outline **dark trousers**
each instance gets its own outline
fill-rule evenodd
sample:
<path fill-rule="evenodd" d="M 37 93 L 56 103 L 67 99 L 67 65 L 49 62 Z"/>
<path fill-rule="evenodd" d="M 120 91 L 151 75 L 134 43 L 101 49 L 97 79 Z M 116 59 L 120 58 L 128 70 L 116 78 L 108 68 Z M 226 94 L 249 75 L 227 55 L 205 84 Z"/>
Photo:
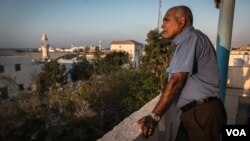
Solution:
<path fill-rule="evenodd" d="M 227 120 L 227 115 L 223 104 L 219 99 L 217 100 L 216 100 L 201 104 L 182 113 L 180 117 L 181 121 L 181 123 L 177 134 L 176 141 L 220 141 L 222 128 L 222 125 L 225 125 Z"/>

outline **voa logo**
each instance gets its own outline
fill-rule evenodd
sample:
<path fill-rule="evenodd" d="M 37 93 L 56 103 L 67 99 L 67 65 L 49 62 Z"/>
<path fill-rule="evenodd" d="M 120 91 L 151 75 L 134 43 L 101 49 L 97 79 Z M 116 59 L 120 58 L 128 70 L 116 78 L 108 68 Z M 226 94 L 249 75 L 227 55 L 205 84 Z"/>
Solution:
<path fill-rule="evenodd" d="M 230 135 L 237 136 L 246 136 L 246 133 L 244 129 L 226 129 L 226 132 L 228 136 L 232 136 Z"/>

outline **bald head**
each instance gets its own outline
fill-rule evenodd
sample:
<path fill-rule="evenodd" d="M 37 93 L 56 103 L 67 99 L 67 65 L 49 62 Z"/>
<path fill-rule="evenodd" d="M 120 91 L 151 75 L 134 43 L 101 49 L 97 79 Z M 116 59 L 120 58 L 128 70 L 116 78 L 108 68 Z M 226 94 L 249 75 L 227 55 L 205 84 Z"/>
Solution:
<path fill-rule="evenodd" d="M 193 18 L 191 10 L 187 7 L 185 6 L 177 6 L 169 9 L 166 13 L 163 19 L 163 23 L 162 26 L 163 32 L 162 32 L 164 37 L 169 39 L 173 39 L 184 30 L 192 26 L 193 22 Z"/>
<path fill-rule="evenodd" d="M 187 23 L 187 24 L 192 25 L 193 25 L 193 18 L 192 11 L 186 6 L 182 6 L 183 5 L 179 6 L 176 6 L 169 9 L 168 11 L 174 12 L 174 15 L 177 17 L 184 17 Z"/>

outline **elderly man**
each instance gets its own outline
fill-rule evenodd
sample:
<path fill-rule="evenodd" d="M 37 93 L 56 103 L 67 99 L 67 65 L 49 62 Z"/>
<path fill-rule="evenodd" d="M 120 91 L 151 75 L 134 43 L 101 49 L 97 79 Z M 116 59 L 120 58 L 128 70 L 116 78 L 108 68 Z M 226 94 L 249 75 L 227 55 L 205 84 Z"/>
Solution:
<path fill-rule="evenodd" d="M 167 70 L 170 74 L 170 78 L 162 91 L 161 97 L 150 115 L 141 118 L 136 123 L 141 130 L 144 136 L 148 137 L 152 135 L 156 126 L 164 112 L 173 104 L 182 111 L 180 118 L 181 122 L 177 136 L 177 139 L 184 135 L 186 140 L 191 141 L 219 141 L 222 125 L 226 124 L 227 116 L 224 106 L 219 97 L 220 92 L 219 87 L 220 78 L 218 71 L 216 57 L 214 48 L 207 36 L 193 27 L 193 18 L 191 10 L 185 6 L 177 6 L 169 9 L 164 16 L 162 27 L 164 37 L 172 40 L 173 53 L 173 57 L 169 67 Z"/>

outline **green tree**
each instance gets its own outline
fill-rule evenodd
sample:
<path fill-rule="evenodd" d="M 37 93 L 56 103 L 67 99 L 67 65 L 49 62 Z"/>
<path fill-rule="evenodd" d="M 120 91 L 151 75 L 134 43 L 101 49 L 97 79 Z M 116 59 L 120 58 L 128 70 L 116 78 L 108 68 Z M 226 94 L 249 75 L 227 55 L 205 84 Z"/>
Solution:
<path fill-rule="evenodd" d="M 93 65 L 89 63 L 87 59 L 85 58 L 86 59 L 81 59 L 81 61 L 76 63 L 74 62 L 72 66 L 72 68 L 69 72 L 72 80 L 74 82 L 78 80 L 87 80 L 92 76 L 93 70 Z"/>
<path fill-rule="evenodd" d="M 81 88 L 79 92 L 80 94 L 85 96 L 91 108 L 98 114 L 97 116 L 101 117 L 103 125 L 104 131 L 107 131 L 111 129 L 122 120 L 134 111 L 135 111 L 142 107 L 146 103 L 153 98 L 159 93 L 157 89 L 157 81 L 155 77 L 151 74 L 147 74 L 131 70 L 120 69 L 112 73 L 112 75 L 104 75 L 101 79 L 93 80 L 88 83 L 84 83 Z"/>
<path fill-rule="evenodd" d="M 169 65 L 172 55 L 171 48 L 170 44 L 171 44 L 169 40 L 165 39 L 159 32 L 159 30 L 155 29 L 156 30 L 151 30 L 147 35 L 147 40 L 146 38 L 147 43 L 145 46 L 145 54 L 142 58 L 142 63 L 140 67 L 140 70 L 147 73 L 152 73 L 159 79 L 159 83 L 160 89 L 162 89 L 164 84 L 164 81 L 167 77 L 166 73 L 166 69 Z"/>
<path fill-rule="evenodd" d="M 99 48 L 95 48 L 94 56 L 96 61 L 100 61 L 102 53 L 100 49 Z"/>
<path fill-rule="evenodd" d="M 121 69 L 121 66 L 125 64 L 129 63 L 129 54 L 127 52 L 123 51 L 113 51 L 109 53 L 103 58 L 94 65 L 96 66 L 95 69 L 97 74 L 111 74 L 109 73 L 119 70 L 117 69 Z"/>
<path fill-rule="evenodd" d="M 67 76 L 66 69 L 65 65 L 60 66 L 60 64 L 55 60 L 50 61 L 52 62 L 47 62 L 43 65 L 42 70 L 38 77 L 39 77 L 39 85 L 41 86 L 38 86 L 41 92 L 48 90 L 51 87 L 57 87 L 58 85 L 61 86 L 67 84 Z"/>
<path fill-rule="evenodd" d="M 109 53 L 108 53 L 104 59 L 104 61 L 111 65 L 118 66 L 120 66 L 126 63 L 129 63 L 129 54 L 127 52 L 123 51 L 113 51 Z"/>

